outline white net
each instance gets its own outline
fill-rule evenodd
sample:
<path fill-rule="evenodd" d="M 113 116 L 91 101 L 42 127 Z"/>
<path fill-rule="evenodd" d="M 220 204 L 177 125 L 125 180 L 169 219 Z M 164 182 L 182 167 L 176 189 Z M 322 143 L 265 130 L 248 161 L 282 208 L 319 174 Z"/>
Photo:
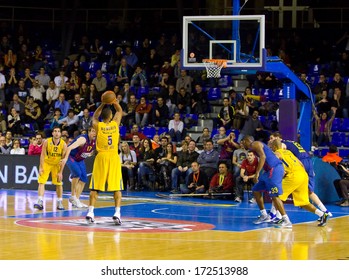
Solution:
<path fill-rule="evenodd" d="M 224 60 L 203 60 L 203 62 L 206 68 L 207 74 L 207 78 L 220 78 L 221 76 L 221 69 L 224 67 L 226 67 L 226 61 Z"/>

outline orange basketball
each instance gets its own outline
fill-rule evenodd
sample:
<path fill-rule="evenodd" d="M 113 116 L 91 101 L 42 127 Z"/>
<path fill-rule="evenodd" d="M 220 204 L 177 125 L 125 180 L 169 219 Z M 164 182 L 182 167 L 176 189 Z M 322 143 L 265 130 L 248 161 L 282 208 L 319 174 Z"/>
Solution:
<path fill-rule="evenodd" d="M 106 91 L 106 92 L 102 94 L 101 98 L 102 102 L 107 104 L 111 104 L 116 100 L 116 96 L 114 92 L 112 91 Z"/>

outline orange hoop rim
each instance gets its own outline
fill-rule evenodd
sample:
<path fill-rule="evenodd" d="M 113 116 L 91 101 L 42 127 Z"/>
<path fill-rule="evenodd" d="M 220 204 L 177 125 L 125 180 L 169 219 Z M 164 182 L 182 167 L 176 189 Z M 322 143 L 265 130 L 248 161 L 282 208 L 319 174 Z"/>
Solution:
<path fill-rule="evenodd" d="M 203 59 L 202 61 L 205 63 L 213 63 L 219 66 L 222 66 L 223 68 L 227 67 L 227 60 L 223 59 Z"/>

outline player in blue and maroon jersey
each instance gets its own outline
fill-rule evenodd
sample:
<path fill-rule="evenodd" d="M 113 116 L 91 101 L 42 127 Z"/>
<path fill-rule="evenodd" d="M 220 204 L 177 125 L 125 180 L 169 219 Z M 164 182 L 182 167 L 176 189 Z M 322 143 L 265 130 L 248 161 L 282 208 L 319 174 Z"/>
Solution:
<path fill-rule="evenodd" d="M 71 195 L 68 202 L 72 203 L 73 207 L 80 208 L 85 208 L 88 206 L 80 202 L 79 198 L 82 192 L 87 181 L 87 175 L 86 166 L 84 160 L 89 157 L 91 157 L 94 153 L 96 145 L 96 132 L 94 128 L 90 127 L 87 134 L 82 134 L 78 136 L 69 144 L 65 158 L 66 164 L 69 168 L 71 173 Z"/>

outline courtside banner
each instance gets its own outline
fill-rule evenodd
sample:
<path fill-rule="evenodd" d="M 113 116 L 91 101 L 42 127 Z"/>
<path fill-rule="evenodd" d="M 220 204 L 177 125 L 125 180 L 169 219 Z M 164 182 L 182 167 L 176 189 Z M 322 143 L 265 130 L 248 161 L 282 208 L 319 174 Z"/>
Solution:
<path fill-rule="evenodd" d="M 37 182 L 39 174 L 39 168 L 40 156 L 16 155 L 0 155 L 0 188 L 15 189 L 20 189 L 37 190 L 38 186 Z M 70 190 L 70 176 L 69 168 L 65 166 L 63 174 L 63 187 L 66 192 Z M 94 157 L 85 160 L 88 177 L 90 181 L 93 164 Z M 53 186 L 50 178 L 46 185 L 48 187 Z M 85 186 L 84 191 L 88 191 L 89 181 Z"/>

